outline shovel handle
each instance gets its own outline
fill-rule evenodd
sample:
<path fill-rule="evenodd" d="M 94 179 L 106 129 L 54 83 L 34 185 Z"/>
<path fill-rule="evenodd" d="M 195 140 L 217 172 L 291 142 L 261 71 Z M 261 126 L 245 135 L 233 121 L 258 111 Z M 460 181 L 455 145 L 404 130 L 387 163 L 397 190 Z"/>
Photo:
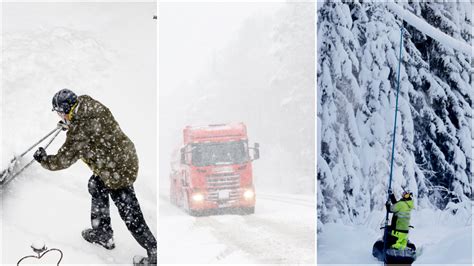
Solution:
<path fill-rule="evenodd" d="M 0 182 L 0 184 L 5 185 L 7 184 L 17 176 L 20 174 L 27 168 L 36 160 L 34 159 L 33 159 L 26 165 L 13 175 L 9 177 L 5 180 L 2 180 L 2 182 Z M 48 135 L 48 136 L 55 132 L 57 129 L 57 132 L 52 138 L 45 146 L 44 149 L 46 149 L 53 141 L 58 135 L 61 131 L 59 127 L 57 128 L 49 134 Z M 46 135 L 45 139 L 47 137 Z M 34 147 L 33 145 L 32 149 Z M 38 142 L 39 143 L 42 141 Z"/>
<path fill-rule="evenodd" d="M 59 128 L 61 127 L 56 127 L 55 129 L 50 132 L 29 148 L 18 157 L 23 157 L 24 155 L 30 151 L 40 143 L 55 132 L 61 129 Z"/>

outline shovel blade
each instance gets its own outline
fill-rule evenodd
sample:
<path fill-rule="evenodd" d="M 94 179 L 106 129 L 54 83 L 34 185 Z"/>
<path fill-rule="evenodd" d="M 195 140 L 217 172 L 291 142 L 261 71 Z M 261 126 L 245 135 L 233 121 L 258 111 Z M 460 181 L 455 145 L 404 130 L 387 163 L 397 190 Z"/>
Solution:
<path fill-rule="evenodd" d="M 2 184 L 11 177 L 14 172 L 19 166 L 20 162 L 20 158 L 16 157 L 14 157 L 10 162 L 7 168 L 6 168 L 0 172 L 0 184 Z"/>

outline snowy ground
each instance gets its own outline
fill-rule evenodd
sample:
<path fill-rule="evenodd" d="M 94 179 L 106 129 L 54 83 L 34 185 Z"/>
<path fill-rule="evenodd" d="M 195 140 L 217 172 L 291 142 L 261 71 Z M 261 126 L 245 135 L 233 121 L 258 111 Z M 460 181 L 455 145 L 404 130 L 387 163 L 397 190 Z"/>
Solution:
<path fill-rule="evenodd" d="M 85 228 L 90 226 L 89 214 L 90 206 L 90 197 L 87 191 L 87 181 L 88 175 L 87 170 L 77 166 L 73 171 L 67 171 L 55 173 L 49 173 L 35 166 L 9 185 L 2 194 L 3 200 L 3 235 L 2 239 L 3 263 L 8 264 L 16 263 L 20 257 L 33 254 L 30 246 L 34 240 L 43 240 L 48 248 L 60 248 L 64 253 L 63 264 L 120 264 L 131 262 L 132 257 L 137 254 L 145 254 L 143 249 L 138 245 L 126 228 L 119 216 L 115 206 L 111 207 L 112 224 L 115 231 L 116 248 L 110 251 L 88 243 L 83 240 L 80 233 Z M 156 206 L 151 195 L 146 195 L 142 188 L 137 187 L 137 192 L 145 218 L 156 233 Z M 51 255 L 52 260 L 57 259 L 57 255 Z M 141 176 L 143 179 L 151 177 Z"/>
<path fill-rule="evenodd" d="M 257 192 L 256 214 L 246 216 L 234 215 L 223 215 L 203 217 L 191 217 L 181 210 L 170 204 L 167 196 L 160 196 L 159 234 L 162 243 L 168 243 L 160 248 L 160 263 L 165 264 L 183 263 L 196 264 L 221 263 L 244 264 L 302 264 L 315 265 L 315 247 L 314 243 L 315 231 L 315 208 L 314 197 L 309 195 L 274 194 Z"/>
<path fill-rule="evenodd" d="M 472 265 L 474 252 L 472 243 L 473 235 L 471 218 L 464 218 L 454 217 L 446 212 L 427 210 L 415 211 L 412 216 L 412 223 L 415 228 L 410 231 L 410 239 L 417 247 L 423 249 L 422 254 L 413 265 Z M 344 265 L 363 264 L 368 265 L 372 264 L 381 265 L 371 254 L 373 243 L 383 235 L 382 230 L 377 230 L 379 224 L 372 222 L 367 222 L 367 224 L 356 226 L 349 226 L 341 224 L 326 224 L 323 232 L 318 235 L 318 244 L 317 249 L 318 261 L 318 265 L 340 264 Z M 384 217 L 383 213 L 379 213 L 377 217 L 382 221 Z"/>
<path fill-rule="evenodd" d="M 55 92 L 66 86 L 80 94 L 87 94 L 97 99 L 109 107 L 123 130 L 135 144 L 140 161 L 140 170 L 135 189 L 146 220 L 155 236 L 157 225 L 156 107 L 156 20 L 151 19 L 156 12 L 156 3 L 11 3 L 2 3 L 2 65 L 3 75 L 1 81 L 1 168 L 5 167 L 13 155 L 20 153 L 55 127 L 59 117 L 51 111 L 51 99 Z M 90 196 L 87 190 L 87 182 L 92 172 L 80 161 L 68 169 L 56 172 L 49 172 L 35 163 L 1 191 L 0 264 L 5 265 L 16 264 L 19 258 L 33 254 L 30 246 L 34 240 L 44 241 L 48 248 L 60 248 L 64 253 L 62 264 L 96 265 L 130 264 L 134 255 L 145 255 L 145 251 L 136 242 L 126 228 L 112 202 L 111 207 L 112 225 L 115 232 L 116 249 L 109 251 L 86 242 L 81 238 L 81 231 L 90 226 Z M 64 141 L 66 135 L 62 132 L 47 151 L 53 154 Z M 52 254 L 43 262 L 51 262 L 57 259 L 57 254 Z M 32 159 L 32 153 L 26 155 L 27 162 Z"/>

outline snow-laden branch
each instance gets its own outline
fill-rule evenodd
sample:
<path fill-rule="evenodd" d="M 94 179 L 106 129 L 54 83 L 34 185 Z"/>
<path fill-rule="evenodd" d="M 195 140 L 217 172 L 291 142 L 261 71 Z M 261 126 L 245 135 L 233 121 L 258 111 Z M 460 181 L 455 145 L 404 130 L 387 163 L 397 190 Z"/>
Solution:
<path fill-rule="evenodd" d="M 426 34 L 435 40 L 445 45 L 469 55 L 473 56 L 474 48 L 466 43 L 462 41 L 458 40 L 434 27 L 425 21 L 426 20 L 421 19 L 414 14 L 395 3 L 391 2 L 387 3 L 387 7 L 401 17 L 408 23 L 422 32 Z"/>

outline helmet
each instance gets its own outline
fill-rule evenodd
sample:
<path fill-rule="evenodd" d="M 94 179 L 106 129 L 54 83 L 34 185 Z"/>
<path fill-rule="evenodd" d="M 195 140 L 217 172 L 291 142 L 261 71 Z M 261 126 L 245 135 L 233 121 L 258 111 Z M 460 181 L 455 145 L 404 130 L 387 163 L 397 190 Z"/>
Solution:
<path fill-rule="evenodd" d="M 75 93 L 68 89 L 63 89 L 61 90 L 55 94 L 52 100 L 53 111 L 62 112 L 60 113 L 68 114 L 77 101 L 77 96 Z"/>
<path fill-rule="evenodd" d="M 406 200 L 411 200 L 413 196 L 413 193 L 406 191 L 405 190 L 402 194 L 402 198 Z"/>

